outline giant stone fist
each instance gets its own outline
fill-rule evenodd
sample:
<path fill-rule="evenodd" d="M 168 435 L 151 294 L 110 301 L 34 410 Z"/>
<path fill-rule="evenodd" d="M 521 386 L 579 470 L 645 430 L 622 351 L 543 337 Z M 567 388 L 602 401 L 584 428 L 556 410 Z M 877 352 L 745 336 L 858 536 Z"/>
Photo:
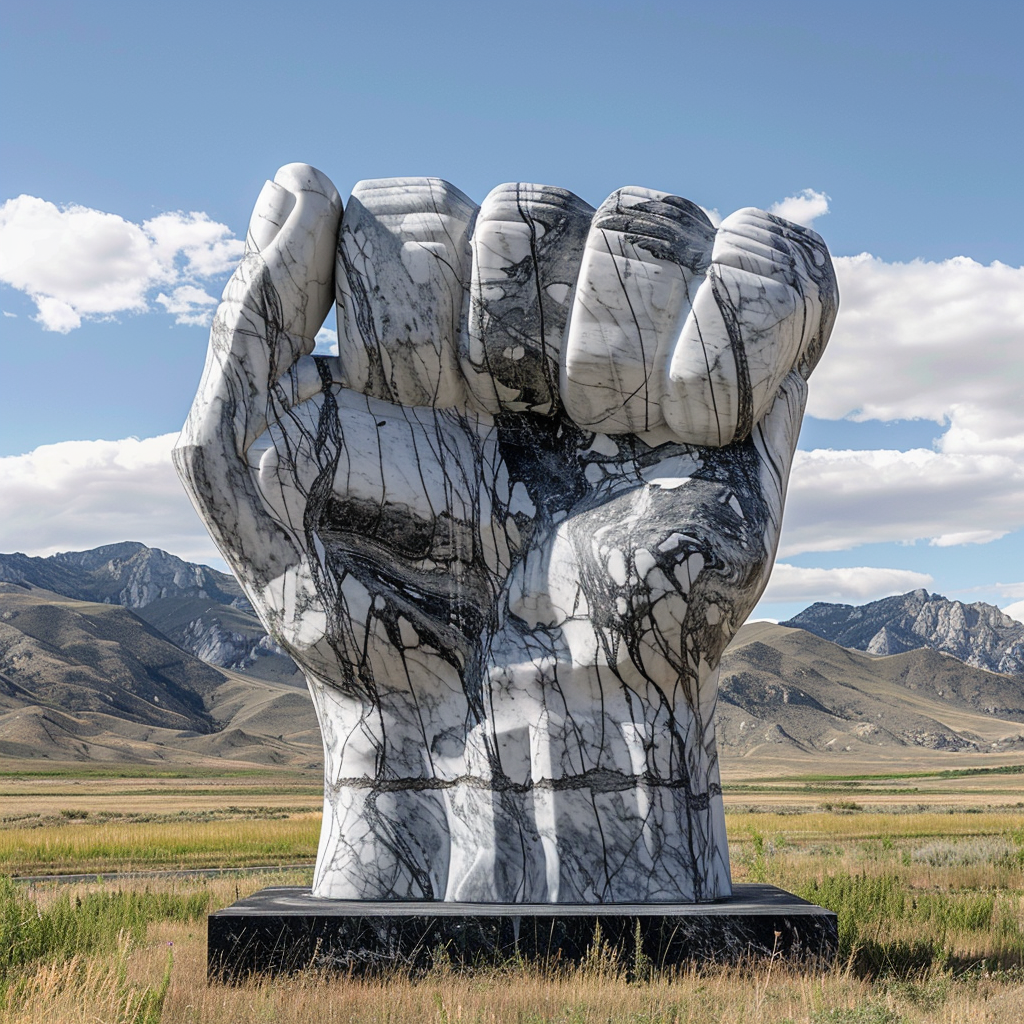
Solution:
<path fill-rule="evenodd" d="M 522 183 L 498 186 L 479 207 L 446 181 L 418 177 L 358 183 L 344 211 L 331 181 L 310 166 L 288 165 L 260 193 L 245 250 L 215 318 L 203 381 L 176 450 L 176 465 L 197 508 L 271 634 L 305 671 L 325 740 L 325 810 L 313 893 L 333 898 L 545 902 L 706 901 L 731 893 L 714 720 L 720 655 L 756 602 L 770 575 L 809 375 L 827 340 L 839 301 L 829 255 L 816 233 L 754 209 L 738 211 L 715 229 L 700 208 L 678 197 L 630 186 L 611 195 L 597 211 L 566 190 Z M 314 337 L 337 299 L 339 355 L 313 357 Z"/>

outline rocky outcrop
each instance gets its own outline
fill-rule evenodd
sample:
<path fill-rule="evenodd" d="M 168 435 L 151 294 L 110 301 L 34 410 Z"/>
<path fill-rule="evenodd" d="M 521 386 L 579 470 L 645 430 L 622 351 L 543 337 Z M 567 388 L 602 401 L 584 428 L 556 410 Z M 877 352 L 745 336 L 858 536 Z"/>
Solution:
<path fill-rule="evenodd" d="M 922 589 L 860 606 L 816 603 L 782 625 L 806 630 L 840 645 L 878 655 L 890 655 L 926 648 L 950 655 L 974 667 L 1011 675 L 1024 674 L 1024 625 L 1008 616 L 995 606 L 983 603 L 962 604 Z"/>
<path fill-rule="evenodd" d="M 281 648 L 266 634 L 256 638 L 249 634 L 226 629 L 218 619 L 207 619 L 200 617 L 191 621 L 180 634 L 178 644 L 206 663 L 240 671 L 244 671 L 256 663 L 259 658 L 270 656 L 285 656 Z"/>
<path fill-rule="evenodd" d="M 125 542 L 81 552 L 59 553 L 44 561 L 52 561 L 58 566 L 86 574 L 89 581 L 89 599 L 118 604 L 134 609 L 144 608 L 156 601 L 171 598 L 199 597 L 252 610 L 233 577 L 206 566 L 187 562 L 160 549 L 150 548 L 136 542 Z"/>

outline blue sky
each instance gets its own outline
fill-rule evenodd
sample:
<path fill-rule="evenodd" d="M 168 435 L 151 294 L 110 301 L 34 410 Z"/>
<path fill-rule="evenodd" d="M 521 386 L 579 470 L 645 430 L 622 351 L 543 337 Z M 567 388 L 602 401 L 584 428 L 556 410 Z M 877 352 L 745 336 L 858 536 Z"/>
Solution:
<path fill-rule="evenodd" d="M 206 561 L 214 552 L 167 472 L 165 437 L 180 427 L 201 371 L 209 314 L 263 181 L 285 162 L 308 161 L 328 173 L 344 195 L 362 177 L 429 174 L 448 178 L 478 201 L 501 180 L 532 180 L 568 187 L 594 204 L 624 183 L 665 189 L 722 212 L 799 198 L 836 258 L 843 298 L 833 345 L 812 381 L 811 413 L 802 436 L 776 578 L 758 614 L 784 618 L 815 599 L 857 602 L 922 585 L 949 596 L 1008 605 L 1024 599 L 1024 410 L 1017 407 L 1024 375 L 1024 190 L 1021 186 L 1024 8 L 1014 3 L 688 3 L 684 2 L 350 3 L 46 3 L 6 5 L 0 26 L 0 85 L 5 102 L 0 194 L 0 549 L 50 553 L 131 537 Z"/>

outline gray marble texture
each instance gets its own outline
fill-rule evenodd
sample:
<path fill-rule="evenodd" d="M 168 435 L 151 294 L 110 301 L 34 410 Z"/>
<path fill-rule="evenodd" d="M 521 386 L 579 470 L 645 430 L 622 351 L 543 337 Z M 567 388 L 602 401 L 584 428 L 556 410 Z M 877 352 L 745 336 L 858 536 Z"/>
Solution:
<path fill-rule="evenodd" d="M 818 234 L 758 210 L 742 209 L 714 228 L 700 207 L 676 196 L 627 186 L 595 209 L 565 189 L 522 183 L 500 185 L 478 206 L 448 182 L 426 177 L 363 181 L 344 205 L 330 180 L 310 166 L 292 163 L 266 184 L 253 213 L 244 256 L 216 314 L 204 376 L 174 456 L 185 487 L 269 632 L 305 671 L 323 733 L 326 761 L 324 818 L 313 891 L 316 897 L 522 903 L 705 902 L 731 893 L 715 731 L 718 666 L 723 650 L 758 600 L 771 571 L 809 376 L 828 338 L 839 300 L 829 254 Z M 338 356 L 313 357 L 314 337 L 337 300 Z"/>

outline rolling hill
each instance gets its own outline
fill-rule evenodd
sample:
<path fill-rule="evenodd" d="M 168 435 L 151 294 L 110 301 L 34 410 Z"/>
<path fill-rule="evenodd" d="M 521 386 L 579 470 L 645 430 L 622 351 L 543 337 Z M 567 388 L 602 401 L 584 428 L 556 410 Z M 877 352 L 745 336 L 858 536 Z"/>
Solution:
<path fill-rule="evenodd" d="M 759 621 L 743 627 L 723 657 L 718 712 L 719 747 L 748 756 L 772 749 L 774 757 L 784 750 L 821 754 L 869 752 L 872 758 L 916 747 L 938 751 L 997 752 L 1024 748 L 1024 679 L 979 669 L 932 650 L 920 649 L 889 656 L 876 656 L 842 647 L 806 631 Z"/>
<path fill-rule="evenodd" d="M 70 760 L 194 762 L 223 757 L 263 764 L 308 764 L 320 761 L 320 740 L 311 703 L 303 683 L 260 680 L 206 664 L 178 646 L 133 612 L 118 605 L 79 601 L 23 583 L 0 583 L 0 757 Z"/>

